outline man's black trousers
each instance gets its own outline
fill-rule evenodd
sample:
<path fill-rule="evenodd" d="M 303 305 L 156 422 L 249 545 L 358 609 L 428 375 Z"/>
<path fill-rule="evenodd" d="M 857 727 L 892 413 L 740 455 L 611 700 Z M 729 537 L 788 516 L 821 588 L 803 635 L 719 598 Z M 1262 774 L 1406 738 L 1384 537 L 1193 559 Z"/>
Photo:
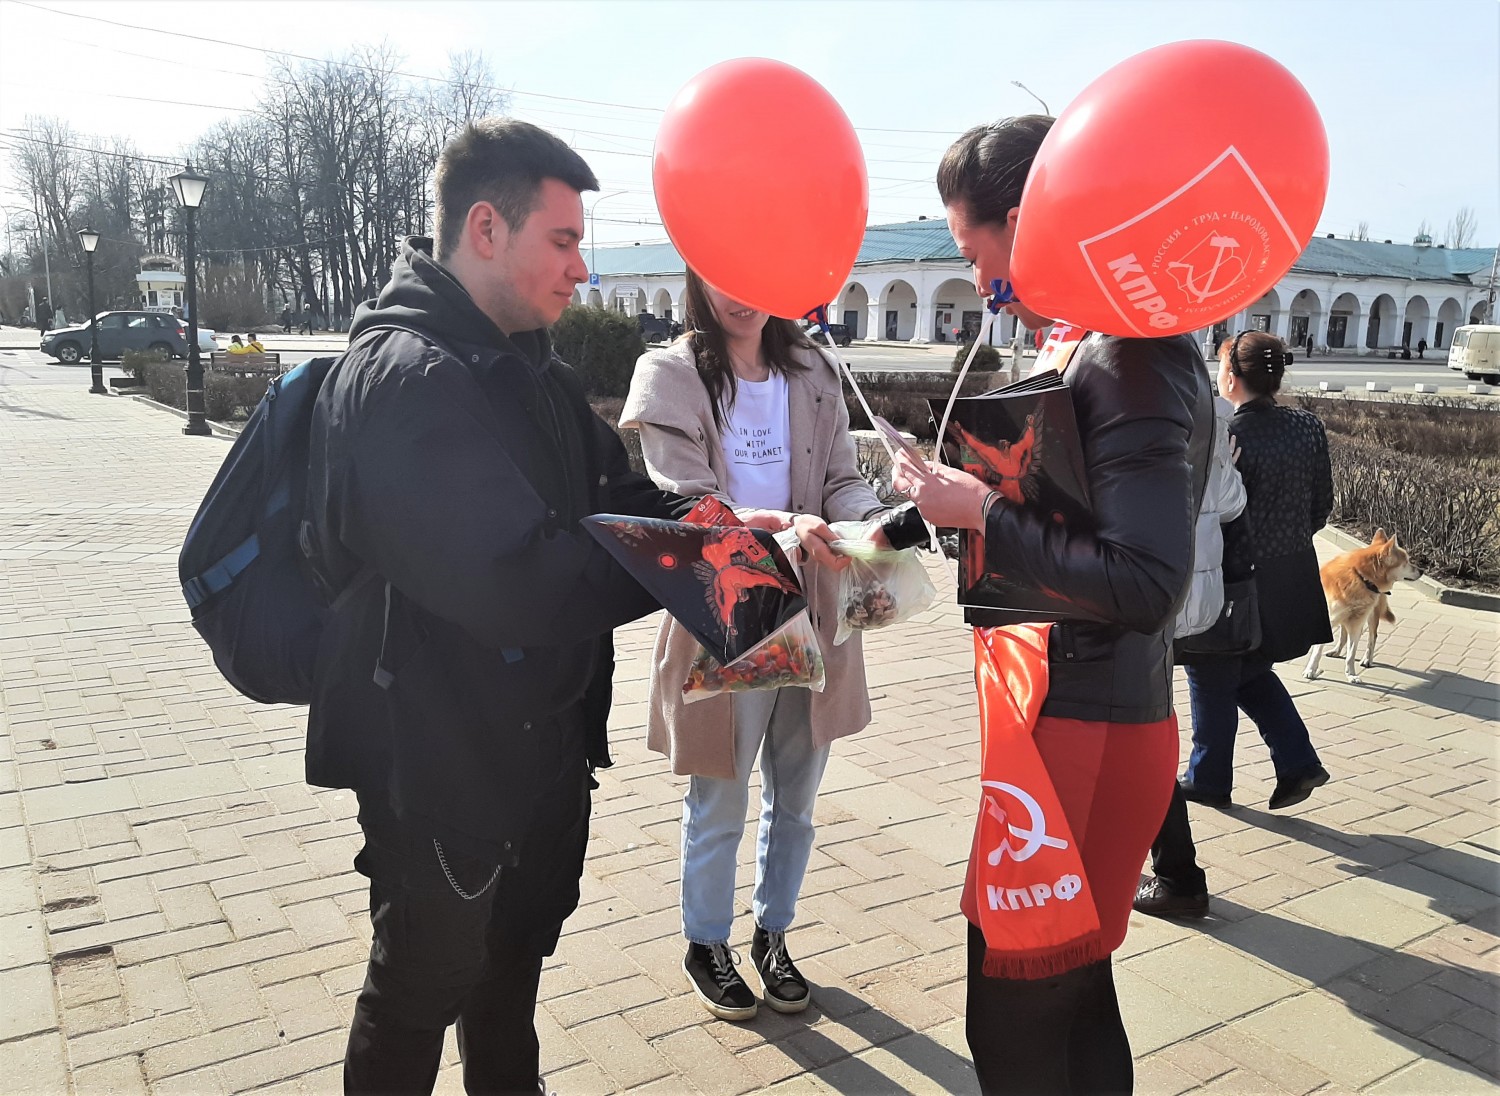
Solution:
<path fill-rule="evenodd" d="M 357 1002 L 345 1062 L 345 1090 L 349 1093 L 430 1093 L 437 1077 L 446 1027 L 456 1022 L 467 1093 L 537 1093 L 540 1055 L 533 1021 L 542 962 L 555 949 L 563 921 L 576 908 L 588 832 L 590 777 L 581 757 L 570 761 L 539 803 L 516 867 L 500 867 L 495 856 L 470 847 L 461 851 L 434 839 L 428 827 L 399 821 L 362 794 L 360 819 L 366 842 L 354 865 L 370 879 L 370 908 L 374 933 L 366 980 Z"/>

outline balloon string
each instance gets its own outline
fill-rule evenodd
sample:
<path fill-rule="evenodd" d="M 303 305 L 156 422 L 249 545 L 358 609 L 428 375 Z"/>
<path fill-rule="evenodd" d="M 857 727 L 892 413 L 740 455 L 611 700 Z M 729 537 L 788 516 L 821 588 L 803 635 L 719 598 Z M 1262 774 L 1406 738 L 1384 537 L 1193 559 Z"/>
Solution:
<path fill-rule="evenodd" d="M 988 335 L 1001 308 L 1015 299 L 1014 291 L 1008 282 L 997 279 L 991 281 L 991 293 L 986 302 L 986 310 L 969 354 L 960 370 L 945 407 L 936 438 L 934 456 L 936 463 L 942 462 L 942 448 L 954 405 L 980 346 L 988 343 Z M 928 530 L 931 547 L 944 561 L 947 572 L 956 589 L 960 591 L 956 563 L 942 552 L 935 525 L 923 519 Z"/>
<path fill-rule="evenodd" d="M 851 369 L 838 353 L 839 349 L 833 339 L 826 318 L 826 309 L 820 306 L 805 317 L 817 322 L 833 353 L 846 375 L 860 405 L 869 420 L 874 433 L 882 444 L 892 464 L 893 474 L 896 464 L 896 454 L 893 444 L 875 424 L 875 418 Z M 924 524 L 929 532 L 930 544 L 944 561 L 950 578 L 957 588 L 957 575 L 954 563 L 941 553 L 935 526 L 924 518 Z"/>
<path fill-rule="evenodd" d="M 832 336 L 826 317 L 826 308 L 819 306 L 806 316 L 818 324 L 827 342 L 836 362 L 841 368 L 848 380 L 860 406 L 866 415 L 872 429 L 883 446 L 894 466 L 896 455 L 893 445 L 875 423 L 875 416 L 868 403 L 863 392 L 848 363 L 842 359 L 837 345 Z"/>
<path fill-rule="evenodd" d="M 941 421 L 935 443 L 934 462 L 941 463 L 943 441 L 954 404 L 981 345 L 985 344 L 995 315 L 994 311 L 988 309 L 982 319 L 981 326 L 951 391 Z M 948 573 L 956 588 L 958 584 L 956 565 L 942 552 L 935 524 L 923 518 L 929 534 L 930 548 L 944 560 Z"/>

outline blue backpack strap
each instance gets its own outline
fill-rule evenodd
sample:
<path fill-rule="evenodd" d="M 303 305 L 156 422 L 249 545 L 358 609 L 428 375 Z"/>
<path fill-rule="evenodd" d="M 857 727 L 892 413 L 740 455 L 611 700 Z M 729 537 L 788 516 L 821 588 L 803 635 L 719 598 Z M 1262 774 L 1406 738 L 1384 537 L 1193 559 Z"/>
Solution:
<path fill-rule="evenodd" d="M 194 610 L 211 597 L 225 589 L 258 557 L 260 549 L 258 536 L 253 534 L 203 573 L 183 584 L 183 593 L 190 610 Z"/>

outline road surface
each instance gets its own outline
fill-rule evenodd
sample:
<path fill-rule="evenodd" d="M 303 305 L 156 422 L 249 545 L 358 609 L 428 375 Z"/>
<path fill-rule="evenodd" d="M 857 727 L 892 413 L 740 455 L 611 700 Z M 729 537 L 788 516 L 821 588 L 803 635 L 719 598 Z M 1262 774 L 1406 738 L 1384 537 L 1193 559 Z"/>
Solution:
<path fill-rule="evenodd" d="M 1364 391 L 1367 382 L 1387 384 L 1393 392 L 1412 392 L 1417 383 L 1435 384 L 1443 395 L 1466 395 L 1469 382 L 1463 375 L 1447 368 L 1445 353 L 1437 352 L 1425 360 L 1392 360 L 1382 357 L 1315 357 L 1309 361 L 1299 354 L 1287 375 L 1290 386 L 1317 388 L 1321 381 L 1344 385 L 1347 392 Z M 87 362 L 67 368 L 35 351 L 40 335 L 33 329 L 0 326 L 0 385 L 27 383 L 68 383 L 77 375 L 85 386 L 89 383 Z M 952 344 L 918 345 L 899 343 L 855 343 L 841 352 L 856 372 L 915 371 L 950 372 L 956 348 Z M 312 336 L 286 335 L 276 331 L 261 336 L 268 350 L 281 352 L 288 363 L 318 354 L 337 353 L 348 343 L 343 333 L 322 333 Z M 121 375 L 115 366 L 106 366 L 106 376 Z M 1487 398 L 1500 406 L 1500 393 Z M 1008 349 L 1000 350 L 1008 363 Z"/>

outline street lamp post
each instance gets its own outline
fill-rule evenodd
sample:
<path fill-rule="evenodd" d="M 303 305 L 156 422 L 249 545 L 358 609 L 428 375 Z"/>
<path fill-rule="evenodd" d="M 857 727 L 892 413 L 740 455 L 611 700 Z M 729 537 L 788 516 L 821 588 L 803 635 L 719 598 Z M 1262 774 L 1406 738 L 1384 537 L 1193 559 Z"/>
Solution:
<path fill-rule="evenodd" d="M 1019 80 L 1012 80 L 1010 83 L 1033 97 L 1042 107 L 1044 113 L 1050 116 L 1051 112 L 1044 100 Z"/>
<path fill-rule="evenodd" d="M 204 436 L 211 434 L 205 415 L 203 370 L 199 350 L 196 291 L 196 267 L 195 212 L 202 202 L 208 179 L 194 173 L 189 163 L 186 170 L 171 177 L 170 182 L 184 213 L 186 236 L 185 262 L 186 266 L 186 296 L 188 313 L 187 424 L 183 429 L 184 434 Z"/>
<path fill-rule="evenodd" d="M 78 236 L 86 256 L 90 337 L 91 350 L 90 354 L 92 382 L 90 394 L 108 394 L 103 382 L 101 361 L 97 333 L 97 317 L 94 286 L 93 256 L 101 237 L 90 226 L 78 232 Z"/>
<path fill-rule="evenodd" d="M 627 193 L 627 190 L 619 190 L 601 195 L 594 200 L 589 209 L 589 270 L 591 274 L 597 273 L 594 262 L 595 255 L 594 236 L 594 211 L 601 202 L 611 197 Z"/>

